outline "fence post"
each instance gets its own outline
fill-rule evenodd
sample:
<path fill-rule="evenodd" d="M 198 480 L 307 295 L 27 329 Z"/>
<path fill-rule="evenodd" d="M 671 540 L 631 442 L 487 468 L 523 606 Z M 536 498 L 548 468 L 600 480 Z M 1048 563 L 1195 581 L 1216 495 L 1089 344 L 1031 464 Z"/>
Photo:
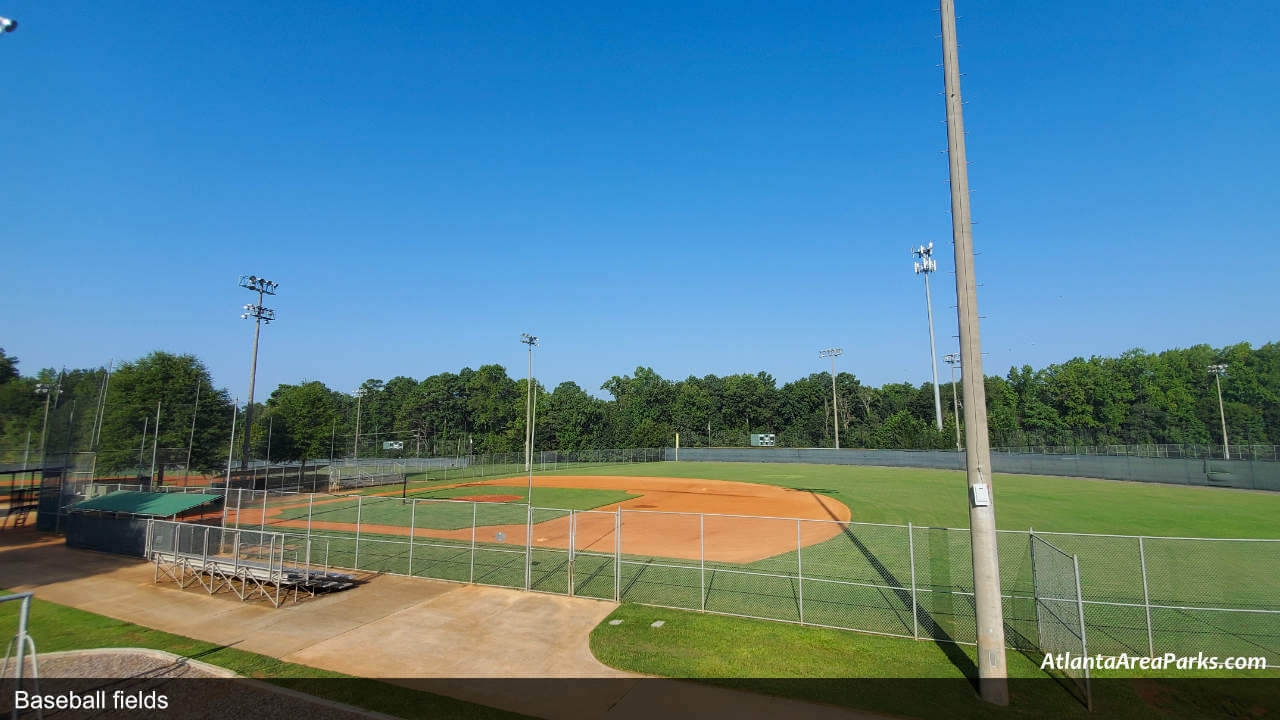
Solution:
<path fill-rule="evenodd" d="M 533 507 L 531 503 L 527 505 L 526 544 L 525 573 L 525 590 L 531 590 L 531 561 L 532 539 L 533 513 Z"/>
<path fill-rule="evenodd" d="M 1082 658 L 1088 658 L 1085 619 L 1078 561 L 1078 556 L 1072 555 L 1074 570 L 1080 628 L 1080 636 L 1082 647 Z M 1091 680 L 1089 668 L 1086 663 L 1084 667 L 1087 710 L 1092 711 Z"/>
<path fill-rule="evenodd" d="M 1144 601 L 1144 605 L 1149 647 L 1149 657 L 1155 658 L 1153 635 L 1153 629 L 1151 619 L 1147 571 L 1145 561 L 1145 551 L 1143 537 L 1139 536 L 1138 540 L 1140 556 L 1140 566 L 1142 578 Z"/>
<path fill-rule="evenodd" d="M 477 514 L 478 503 L 473 501 L 473 515 L 471 529 L 471 540 L 469 578 L 469 583 L 474 583 L 475 558 L 476 546 L 476 536 Z"/>
<path fill-rule="evenodd" d="M 408 567 L 408 576 L 413 577 L 413 567 L 414 533 L 416 521 L 416 500 L 410 500 L 411 508 L 411 518 L 409 538 Z"/>
<path fill-rule="evenodd" d="M 705 513 L 699 513 L 700 563 L 700 611 L 705 611 L 706 597 L 707 593 L 706 580 L 705 557 Z"/>
<path fill-rule="evenodd" d="M 801 528 L 801 520 L 797 518 L 796 523 L 797 557 L 797 577 L 799 617 L 800 623 L 804 624 L 803 576 L 802 555 Z"/>
<path fill-rule="evenodd" d="M 615 509 L 615 602 L 620 602 L 621 596 L 621 546 L 620 542 L 621 522 L 621 516 L 622 510 L 620 506 Z"/>
<path fill-rule="evenodd" d="M 907 526 L 908 534 L 908 541 L 911 587 L 911 599 L 913 623 L 913 639 L 919 639 L 918 618 L 917 590 L 916 575 L 916 567 L 914 559 L 914 535 L 912 523 L 909 521 Z"/>
<path fill-rule="evenodd" d="M 359 542 L 361 531 L 361 520 L 362 496 L 357 495 L 357 514 L 355 546 L 353 565 L 353 569 L 359 569 L 358 566 Z"/>
<path fill-rule="evenodd" d="M 263 491 L 264 496 L 263 501 L 261 519 L 260 530 L 265 530 L 265 519 L 267 511 L 267 506 L 268 492 L 265 488 Z"/>
<path fill-rule="evenodd" d="M 570 524 L 568 562 L 568 577 L 567 581 L 568 595 L 574 597 L 574 552 L 576 541 L 576 512 L 570 508 Z M 545 464 L 545 451 L 543 451 L 543 464 Z"/>
<path fill-rule="evenodd" d="M 1029 526 L 1029 546 L 1032 576 L 1032 592 L 1033 606 L 1036 622 L 1037 647 L 1042 646 L 1042 640 L 1040 632 L 1040 613 L 1037 590 L 1034 533 L 1033 527 Z"/>

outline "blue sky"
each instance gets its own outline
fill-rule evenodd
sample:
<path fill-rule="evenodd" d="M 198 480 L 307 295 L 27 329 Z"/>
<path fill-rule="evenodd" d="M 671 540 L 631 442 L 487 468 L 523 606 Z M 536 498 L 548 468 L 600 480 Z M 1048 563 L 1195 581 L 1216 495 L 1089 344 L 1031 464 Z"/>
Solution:
<path fill-rule="evenodd" d="M 157 349 L 197 353 L 234 395 L 246 392 L 252 327 L 238 315 L 249 294 L 235 285 L 241 273 L 279 281 L 278 322 L 264 329 L 258 388 L 312 379 L 349 391 L 366 377 L 414 376 L 495 362 L 523 375 L 522 331 L 540 335 L 536 372 L 549 385 L 571 378 L 593 392 L 609 377 L 647 364 L 668 377 L 766 370 L 783 382 L 824 368 L 818 349 L 843 345 L 841 367 L 874 384 L 929 379 L 922 280 L 912 274 L 908 247 L 933 240 L 940 254 L 934 292 L 939 357 L 956 346 L 938 15 L 930 2 L 718 3 L 115 3 L 0 1 L 0 14 L 19 20 L 19 31 L 0 39 L 3 236 L 7 283 L 0 343 L 29 373 L 42 366 L 92 366 Z M 1273 2 L 1010 2 L 959 0 L 960 34 L 986 372 L 1123 350 L 1276 340 L 1277 198 L 1280 6 Z"/>

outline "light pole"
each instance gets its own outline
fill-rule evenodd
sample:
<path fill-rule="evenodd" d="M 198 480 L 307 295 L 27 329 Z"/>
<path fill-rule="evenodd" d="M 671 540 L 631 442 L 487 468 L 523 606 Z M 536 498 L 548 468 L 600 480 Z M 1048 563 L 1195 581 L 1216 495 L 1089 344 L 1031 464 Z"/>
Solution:
<path fill-rule="evenodd" d="M 534 443 L 534 424 L 536 416 L 535 400 L 532 385 L 532 351 L 539 343 L 539 338 L 526 333 L 521 333 L 521 342 L 528 346 L 528 369 L 527 392 L 526 421 L 526 469 L 529 475 L 527 500 L 531 505 L 532 497 L 532 455 Z"/>
<path fill-rule="evenodd" d="M 261 325 L 276 320 L 275 311 L 262 305 L 263 295 L 275 295 L 279 284 L 256 276 L 240 276 L 239 281 L 240 286 L 258 294 L 257 304 L 247 304 L 243 306 L 242 319 L 255 318 L 255 329 L 250 380 L 244 427 L 244 439 L 241 456 L 241 470 L 247 469 L 249 457 L 255 382 L 257 355 Z"/>
<path fill-rule="evenodd" d="M 837 401 L 836 388 L 836 380 L 834 363 L 835 357 L 842 355 L 843 352 L 841 348 L 830 348 L 828 349 L 820 350 L 820 358 L 831 358 L 832 398 L 834 438 L 834 445 L 835 449 L 839 449 L 839 434 Z"/>
<path fill-rule="evenodd" d="M 932 255 L 933 242 L 926 246 L 922 245 L 912 250 L 912 255 L 915 259 L 914 270 L 916 274 L 923 274 L 925 282 L 931 362 L 933 377 L 933 391 L 935 403 L 936 426 L 939 431 L 943 427 L 939 388 L 932 314 L 931 297 L 929 275 L 936 271 L 937 264 Z"/>
<path fill-rule="evenodd" d="M 45 396 L 45 407 L 43 415 L 42 430 L 40 442 L 40 462 L 39 466 L 42 470 L 45 464 L 46 456 L 47 423 L 51 396 L 51 390 L 50 386 L 44 383 L 37 383 L 35 390 L 36 393 Z"/>
<path fill-rule="evenodd" d="M 361 402 L 366 389 L 362 387 L 357 390 L 357 412 L 355 434 L 355 438 L 353 450 L 353 455 L 356 462 L 357 474 L 359 473 L 358 458 L 358 446 L 360 430 Z"/>
<path fill-rule="evenodd" d="M 958 397 L 956 393 L 955 370 L 955 365 L 961 362 L 959 353 L 950 353 L 944 356 L 944 361 L 950 365 L 951 369 L 951 378 L 953 394 L 953 399 L 954 415 L 956 423 L 956 448 L 958 452 L 962 449 L 961 442 L 960 418 L 959 414 Z"/>
<path fill-rule="evenodd" d="M 1214 375 L 1216 381 L 1222 427 L 1224 447 L 1224 459 L 1230 459 L 1227 429 L 1221 391 L 1221 377 L 1226 374 L 1228 366 L 1225 364 L 1216 364 L 1208 367 L 1209 373 Z"/>
<path fill-rule="evenodd" d="M 954 0 L 940 0 L 952 226 L 954 249 L 958 324 L 962 365 L 962 381 L 965 391 L 966 472 L 969 489 L 969 507 L 978 665 L 981 697 L 986 701 L 998 705 L 1007 705 L 1009 700 L 1004 629 L 993 500 L 990 484 L 991 465 L 974 267 L 968 181 L 956 32 Z"/>

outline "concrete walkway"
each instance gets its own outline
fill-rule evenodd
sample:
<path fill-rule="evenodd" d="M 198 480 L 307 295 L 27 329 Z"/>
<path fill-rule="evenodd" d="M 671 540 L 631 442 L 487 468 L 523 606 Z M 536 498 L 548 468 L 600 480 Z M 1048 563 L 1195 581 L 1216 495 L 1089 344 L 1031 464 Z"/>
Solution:
<path fill-rule="evenodd" d="M 594 658 L 588 645 L 589 632 L 617 606 L 611 602 L 395 576 L 374 576 L 358 588 L 276 608 L 264 603 L 243 603 L 229 592 L 211 596 L 197 585 L 184 591 L 171 582 L 154 583 L 153 565 L 132 558 L 66 548 L 60 538 L 24 532 L 0 534 L 0 587 L 15 591 L 34 591 L 39 598 L 180 635 L 355 676 L 379 678 L 449 696 L 546 718 L 692 716 L 699 707 L 702 713 L 754 717 L 800 714 L 810 717 L 858 717 L 846 710 L 680 681 L 638 681 L 639 676 L 607 667 Z M 632 680 L 572 684 L 574 702 L 565 703 L 566 683 L 489 682 L 482 678 L 523 678 L 628 678 Z M 662 683 L 662 692 L 652 692 L 656 682 Z"/>

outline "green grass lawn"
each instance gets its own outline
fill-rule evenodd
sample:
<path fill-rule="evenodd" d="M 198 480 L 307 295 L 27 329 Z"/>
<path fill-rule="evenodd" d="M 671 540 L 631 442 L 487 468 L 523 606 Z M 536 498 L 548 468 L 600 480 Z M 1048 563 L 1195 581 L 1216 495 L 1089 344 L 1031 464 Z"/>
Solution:
<path fill-rule="evenodd" d="M 1058 477 L 995 474 L 992 483 L 998 528 L 1005 529 L 1089 533 L 1139 534 L 1202 537 L 1280 538 L 1280 493 L 1241 491 L 1222 488 L 1166 485 Z M 807 490 L 832 496 L 849 506 L 854 521 L 956 527 L 968 527 L 966 480 L 963 472 L 927 469 L 756 463 L 665 462 L 593 467 L 588 474 L 701 478 L 757 483 Z M 537 474 L 541 477 L 559 474 L 582 474 L 574 469 Z"/>
<path fill-rule="evenodd" d="M 874 711 L 928 718 L 1035 718 L 1044 716 L 1089 718 L 1250 717 L 1260 707 L 1280 709 L 1276 701 L 1280 671 L 1240 672 L 1227 681 L 1173 681 L 1152 677 L 1099 679 L 1093 682 L 1095 712 L 1088 713 L 1068 680 L 1051 678 L 1039 669 L 1039 657 L 1008 652 L 1012 701 L 1008 708 L 995 708 L 979 700 L 970 681 L 976 675 L 975 648 L 625 604 L 592 631 L 590 647 L 598 659 L 611 666 L 640 673 L 689 678 L 756 691 Z M 928 678 L 918 682 L 895 680 L 903 678 Z M 848 678 L 869 678 L 873 681 L 849 682 Z M 650 627 L 658 619 L 665 623 L 661 628 Z"/>
<path fill-rule="evenodd" d="M 166 651 L 231 670 L 242 676 L 257 678 L 318 697 L 404 718 L 515 718 L 523 716 L 438 695 L 409 689 L 369 679 L 361 679 L 172 634 L 34 598 L 31 609 L 30 630 L 39 653 L 98 648 L 139 647 Z M 19 607 L 17 602 L 0 604 L 0 628 L 16 628 Z"/>

